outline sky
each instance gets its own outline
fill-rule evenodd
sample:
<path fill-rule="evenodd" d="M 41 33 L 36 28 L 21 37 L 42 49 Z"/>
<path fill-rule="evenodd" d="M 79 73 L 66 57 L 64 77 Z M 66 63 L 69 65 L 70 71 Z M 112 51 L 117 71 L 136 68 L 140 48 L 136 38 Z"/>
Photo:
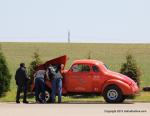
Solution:
<path fill-rule="evenodd" d="M 31 42 L 29 41 L 38 42 L 67 42 L 68 32 L 70 30 L 70 36 L 71 42 L 86 43 L 146 43 L 150 43 L 150 0 L 0 0 L 0 42 L 4 42 L 9 41 L 9 42 L 16 41 Z"/>

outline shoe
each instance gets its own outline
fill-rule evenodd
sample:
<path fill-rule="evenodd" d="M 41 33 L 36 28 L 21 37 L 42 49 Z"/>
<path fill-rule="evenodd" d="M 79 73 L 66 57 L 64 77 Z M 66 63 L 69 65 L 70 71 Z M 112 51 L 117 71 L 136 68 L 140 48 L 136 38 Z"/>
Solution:
<path fill-rule="evenodd" d="M 30 102 L 26 101 L 24 101 L 22 102 L 28 104 Z"/>
<path fill-rule="evenodd" d="M 21 103 L 19 102 L 21 101 L 16 101 L 17 104 Z"/>

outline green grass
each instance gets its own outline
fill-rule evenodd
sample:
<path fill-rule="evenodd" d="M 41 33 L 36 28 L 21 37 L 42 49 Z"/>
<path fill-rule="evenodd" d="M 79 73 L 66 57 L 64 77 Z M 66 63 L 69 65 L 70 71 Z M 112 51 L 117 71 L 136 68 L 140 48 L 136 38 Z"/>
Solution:
<path fill-rule="evenodd" d="M 140 92 L 141 93 L 137 96 L 136 96 L 134 101 L 144 102 L 147 101 L 145 102 L 150 102 L 150 92 L 142 92 L 144 91 Z"/>
<path fill-rule="evenodd" d="M 43 62 L 47 61 L 48 60 L 65 54 L 70 57 L 67 63 L 66 68 L 67 69 L 69 68 L 73 60 L 80 59 L 84 59 L 88 58 L 89 53 L 91 52 L 92 59 L 96 59 L 102 61 L 109 66 L 110 69 L 119 72 L 122 63 L 126 61 L 125 57 L 127 53 L 128 52 L 132 53 L 137 61 L 137 63 L 140 67 L 142 70 L 141 83 L 142 87 L 150 85 L 150 73 L 149 69 L 150 63 L 150 44 L 98 44 L 90 43 L 92 44 L 69 43 L 71 44 L 63 43 L 0 43 L 1 46 L 4 54 L 8 63 L 8 66 L 12 75 L 11 86 L 11 91 L 7 93 L 6 97 L 0 98 L 0 101 L 14 101 L 15 99 L 16 87 L 14 79 L 14 75 L 16 70 L 21 62 L 25 62 L 28 67 L 32 59 L 33 54 L 37 49 Z M 137 97 L 136 100 L 141 99 L 141 97 Z M 68 99 L 73 99 L 74 101 L 74 98 L 70 98 Z M 64 100 L 67 99 L 68 98 L 64 98 Z M 143 97 L 146 96 L 142 96 L 143 92 L 141 96 Z M 147 94 L 146 94 L 147 97 L 149 95 Z M 147 100 L 149 99 L 144 98 Z"/>

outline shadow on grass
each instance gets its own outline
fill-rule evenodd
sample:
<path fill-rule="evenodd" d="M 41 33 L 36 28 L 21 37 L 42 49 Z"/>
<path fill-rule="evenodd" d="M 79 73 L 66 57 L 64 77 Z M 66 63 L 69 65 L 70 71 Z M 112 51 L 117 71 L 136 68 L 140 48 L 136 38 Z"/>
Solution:
<path fill-rule="evenodd" d="M 134 102 L 132 101 L 127 100 L 122 103 L 106 103 L 105 101 L 101 100 L 96 100 L 99 96 L 97 95 L 91 95 L 84 94 L 80 95 L 74 95 L 68 96 L 71 98 L 76 100 L 74 102 L 73 100 L 63 101 L 61 104 L 67 104 L 65 105 L 70 104 L 134 104 Z M 28 95 L 29 100 L 30 99 L 32 99 L 33 98 L 34 100 L 34 94 L 30 93 Z M 35 101 L 30 101 L 29 105 L 30 104 L 38 104 L 34 102 Z M 47 104 L 58 104 L 60 103 L 55 102 L 57 103 L 44 103 Z M 88 102 L 89 97 L 91 99 L 95 99 L 94 101 L 90 101 L 90 99 Z M 82 99 L 88 99 L 85 101 L 81 101 L 79 100 L 84 100 Z M 23 98 L 23 95 L 21 95 L 21 98 Z"/>
<path fill-rule="evenodd" d="M 134 102 L 126 101 L 122 103 L 107 103 L 104 101 L 83 101 L 79 102 L 62 102 L 62 104 L 111 104 L 109 105 L 114 104 L 134 104 Z"/>
<path fill-rule="evenodd" d="M 107 103 L 103 101 L 101 101 L 95 102 L 97 101 L 91 102 L 86 102 L 88 101 L 84 102 L 83 101 L 81 102 L 68 102 L 56 103 L 58 102 L 54 103 L 44 103 L 47 104 L 55 104 L 53 105 L 57 104 L 61 104 L 59 105 L 63 104 L 67 104 L 65 105 L 70 104 L 82 104 L 80 105 L 85 104 L 107 104 L 111 105 L 118 104 L 135 104 L 132 102 L 128 102 L 128 101 L 121 103 Z M 38 103 L 32 102 L 28 103 L 31 104 L 36 104 Z M 45 104 L 40 104 L 39 102 L 39 105 L 43 105 Z"/>
<path fill-rule="evenodd" d="M 98 95 L 94 95 L 90 94 L 91 95 L 87 94 L 80 94 L 82 95 L 79 94 L 77 95 L 70 95 L 69 97 L 76 99 L 89 98 L 95 98 L 100 97 Z"/>

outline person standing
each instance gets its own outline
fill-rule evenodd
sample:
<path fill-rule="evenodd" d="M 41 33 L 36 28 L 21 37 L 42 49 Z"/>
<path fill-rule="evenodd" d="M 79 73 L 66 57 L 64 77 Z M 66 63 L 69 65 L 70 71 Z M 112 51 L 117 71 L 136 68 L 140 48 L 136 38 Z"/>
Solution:
<path fill-rule="evenodd" d="M 44 70 L 39 70 L 34 74 L 35 80 L 34 78 L 35 86 L 35 97 L 36 103 L 40 103 L 39 102 L 43 103 L 47 102 L 45 100 L 45 81 L 44 77 L 46 76 L 46 71 Z M 41 99 L 39 98 L 39 94 L 40 90 L 42 94 L 41 95 Z"/>
<path fill-rule="evenodd" d="M 23 95 L 23 103 L 28 103 L 27 98 L 27 83 L 29 79 L 29 78 L 26 71 L 25 63 L 20 63 L 20 66 L 17 70 L 15 75 L 15 79 L 17 87 L 16 102 L 16 103 L 20 103 L 19 99 L 20 101 L 20 94 L 23 88 L 24 97 Z"/>
<path fill-rule="evenodd" d="M 64 65 L 62 64 L 60 64 L 55 67 L 57 68 L 52 68 L 51 66 L 51 72 L 53 73 L 52 86 L 52 95 L 51 93 L 52 97 L 52 103 L 56 102 L 55 101 L 56 91 L 58 92 L 58 103 L 61 103 L 62 101 L 62 78 L 63 78 L 62 74 L 61 74 L 64 67 Z"/>

